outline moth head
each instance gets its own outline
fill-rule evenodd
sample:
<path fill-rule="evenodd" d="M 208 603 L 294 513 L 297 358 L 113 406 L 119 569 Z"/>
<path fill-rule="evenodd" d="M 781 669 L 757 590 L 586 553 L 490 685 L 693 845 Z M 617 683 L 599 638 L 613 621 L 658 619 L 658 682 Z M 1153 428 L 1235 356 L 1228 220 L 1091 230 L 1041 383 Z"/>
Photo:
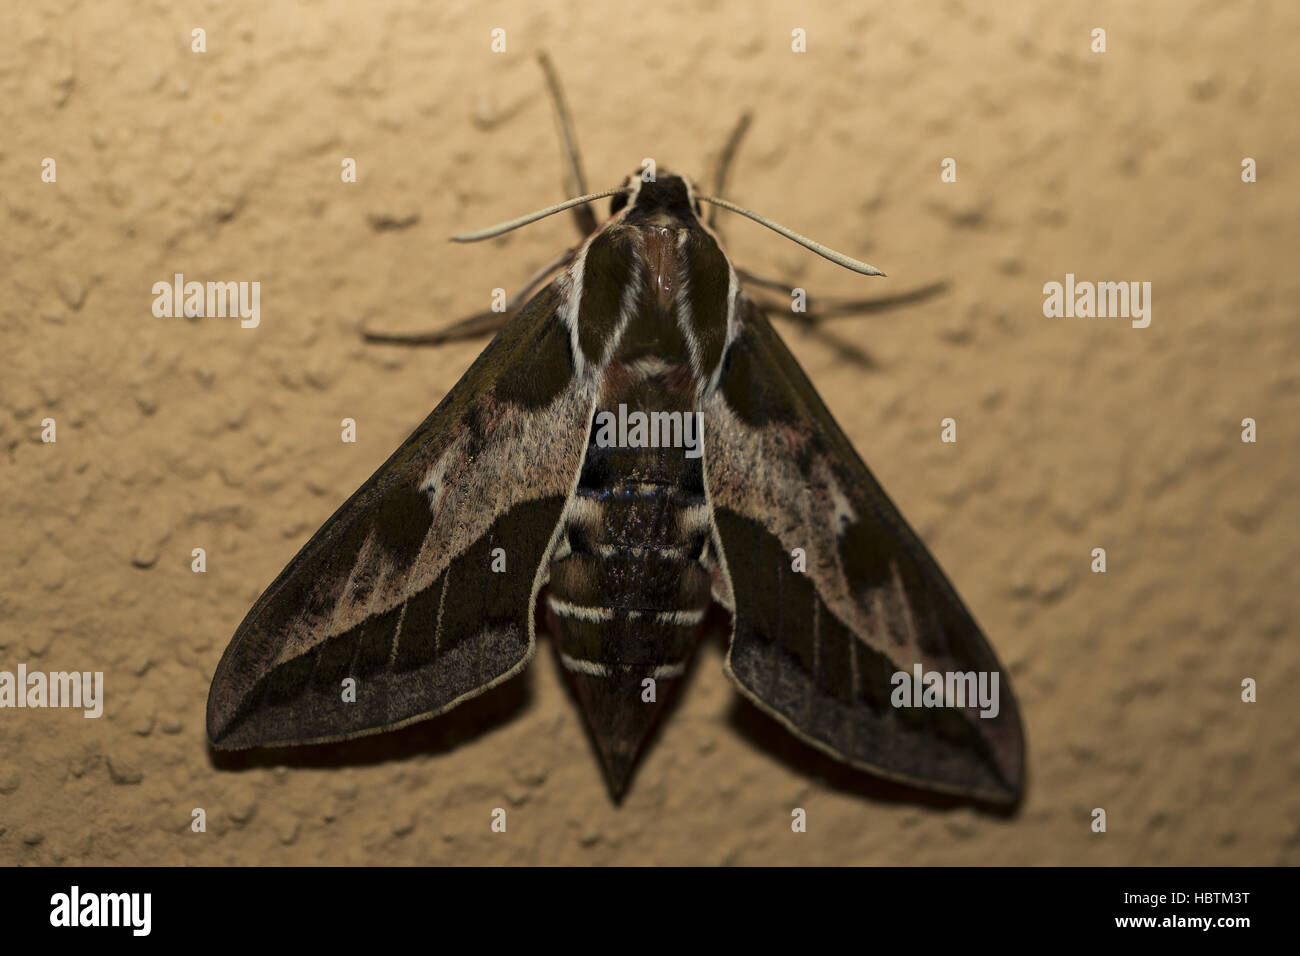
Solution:
<path fill-rule="evenodd" d="M 629 225 L 672 225 L 687 226 L 702 220 L 702 208 L 693 184 L 682 176 L 663 170 L 655 172 L 644 168 L 633 173 L 623 181 L 622 189 L 611 198 L 610 211 L 611 218 L 628 209 L 623 221 Z"/>
<path fill-rule="evenodd" d="M 611 220 L 617 219 L 617 225 L 666 230 L 701 230 L 712 236 L 712 232 L 703 221 L 701 201 L 743 215 L 837 264 L 864 275 L 885 275 L 880 270 L 822 245 L 741 206 L 719 197 L 702 196 L 687 179 L 669 172 L 652 175 L 648 168 L 630 175 L 620 186 L 570 199 L 538 211 L 498 225 L 452 236 L 454 242 L 474 242 L 492 238 L 568 209 L 606 197 L 611 197 Z"/>

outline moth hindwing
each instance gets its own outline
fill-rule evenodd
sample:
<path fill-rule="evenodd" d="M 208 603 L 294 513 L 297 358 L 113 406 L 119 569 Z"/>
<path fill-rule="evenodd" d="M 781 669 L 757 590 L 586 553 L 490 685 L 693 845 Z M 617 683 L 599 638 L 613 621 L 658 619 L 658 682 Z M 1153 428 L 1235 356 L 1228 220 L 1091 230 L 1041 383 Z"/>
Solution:
<path fill-rule="evenodd" d="M 535 652 L 537 620 L 542 620 L 586 718 L 612 794 L 621 797 L 653 720 L 680 680 L 712 603 L 732 616 L 726 671 L 745 697 L 801 739 L 842 761 L 909 784 L 1006 804 L 1018 800 L 1023 784 L 1023 744 L 1018 707 L 996 657 L 939 567 L 876 483 L 761 310 L 746 295 L 687 181 L 662 169 L 651 182 L 635 173 L 613 197 L 610 216 L 563 260 L 558 275 L 511 317 L 469 371 L 407 441 L 321 528 L 253 606 L 219 661 L 208 702 L 208 734 L 218 749 L 320 742 L 388 730 L 439 714 L 520 672 Z"/>

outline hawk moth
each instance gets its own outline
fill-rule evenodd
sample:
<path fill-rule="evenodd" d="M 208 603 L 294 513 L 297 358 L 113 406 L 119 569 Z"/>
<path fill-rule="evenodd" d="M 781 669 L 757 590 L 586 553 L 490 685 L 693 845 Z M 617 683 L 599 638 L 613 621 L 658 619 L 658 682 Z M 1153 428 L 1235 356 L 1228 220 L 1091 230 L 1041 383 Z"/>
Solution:
<path fill-rule="evenodd" d="M 727 257 L 700 202 L 744 213 L 859 273 L 881 274 L 720 199 L 704 197 L 684 177 L 635 173 L 621 185 L 461 239 L 485 238 L 564 209 L 574 209 L 584 240 L 551 265 L 558 273 L 522 306 L 511 308 L 494 339 L 424 422 L 306 544 L 249 611 L 215 669 L 207 710 L 208 737 L 217 749 L 326 742 L 384 731 L 436 716 L 518 674 L 534 655 L 539 627 L 548 631 L 586 719 L 612 795 L 620 799 L 651 724 L 680 679 L 712 603 L 731 616 L 725 671 L 743 695 L 800 739 L 842 761 L 907 784 L 1004 804 L 1018 801 L 1023 785 L 1023 743 L 1018 707 L 1004 678 L 994 716 L 942 697 L 939 707 L 896 706 L 895 688 L 925 672 L 1000 674 L 995 654 L 936 562 L 873 478 Z M 598 225 L 588 203 L 611 195 L 608 219 Z M 573 184 L 586 187 L 570 140 Z M 565 134 L 570 136 L 562 97 L 551 83 Z M 343 701 L 340 686 L 353 677 L 356 700 Z M 702 423 L 690 445 L 690 422 Z"/>

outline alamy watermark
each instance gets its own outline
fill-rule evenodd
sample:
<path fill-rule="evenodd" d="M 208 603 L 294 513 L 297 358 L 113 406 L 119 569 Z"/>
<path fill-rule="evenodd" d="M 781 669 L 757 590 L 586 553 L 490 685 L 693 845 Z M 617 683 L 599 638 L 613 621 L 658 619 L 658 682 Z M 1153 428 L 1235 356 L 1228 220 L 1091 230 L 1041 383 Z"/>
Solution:
<path fill-rule="evenodd" d="M 1151 322 L 1151 281 L 1108 282 L 1076 281 L 1074 273 L 1067 273 L 1064 283 L 1052 281 L 1044 284 L 1042 290 L 1044 297 L 1043 313 L 1045 317 L 1090 318 L 1106 318 L 1110 317 L 1129 318 L 1133 328 L 1147 328 Z"/>
<path fill-rule="evenodd" d="M 638 410 L 629 412 L 626 404 L 620 402 L 616 411 L 602 410 L 596 414 L 594 424 L 597 428 L 595 439 L 599 447 L 651 448 L 670 447 L 684 447 L 686 458 L 700 458 L 703 453 L 703 412 L 646 412 Z"/>
<path fill-rule="evenodd" d="M 236 281 L 202 283 L 197 281 L 186 282 L 182 273 L 175 273 L 171 283 L 164 280 L 154 283 L 151 290 L 155 297 L 152 308 L 154 317 L 187 317 L 240 318 L 242 328 L 256 328 L 260 323 L 260 281 Z"/>
<path fill-rule="evenodd" d="M 99 718 L 103 712 L 103 672 L 55 672 L 28 671 L 26 664 L 19 664 L 16 675 L 8 671 L 0 671 L 0 708 L 65 708 L 82 709 L 85 718 Z"/>
<path fill-rule="evenodd" d="M 891 704 L 895 707 L 943 707 L 962 708 L 979 706 L 981 718 L 991 719 L 997 717 L 1000 711 L 999 696 L 999 673 L 981 671 L 953 672 L 923 671 L 922 665 L 916 662 L 912 673 L 897 670 L 890 679 L 894 689 L 891 694 Z"/>
<path fill-rule="evenodd" d="M 148 936 L 151 931 L 151 892 L 114 893 L 82 893 L 78 885 L 72 885 L 69 893 L 57 893 L 51 896 L 50 925 L 56 927 L 130 927 L 134 936 Z"/>

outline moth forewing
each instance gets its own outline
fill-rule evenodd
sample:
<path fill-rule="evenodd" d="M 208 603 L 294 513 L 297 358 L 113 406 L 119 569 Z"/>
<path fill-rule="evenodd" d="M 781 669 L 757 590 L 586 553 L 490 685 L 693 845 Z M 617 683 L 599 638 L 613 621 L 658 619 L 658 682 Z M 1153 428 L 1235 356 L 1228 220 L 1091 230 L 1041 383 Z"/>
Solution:
<path fill-rule="evenodd" d="M 593 384 L 574 375 L 556 289 L 548 286 L 511 320 L 431 415 L 380 469 L 325 523 L 250 610 L 218 664 L 208 701 L 208 733 L 215 747 L 228 748 L 320 742 L 387 730 L 443 712 L 518 672 L 531 657 L 534 641 L 532 612 L 561 514 L 578 474 L 594 397 Z M 508 550 L 509 573 L 491 572 L 495 548 Z"/>
<path fill-rule="evenodd" d="M 841 760 L 902 782 L 1000 803 L 1016 802 L 1023 787 L 1023 744 L 1018 709 L 995 655 L 938 565 L 871 476 L 766 318 L 752 304 L 742 310 L 741 326 L 722 383 L 706 400 L 706 473 L 722 576 L 726 579 L 734 612 L 726 669 L 743 694 L 801 738 Z M 900 673 L 909 687 L 918 664 L 923 674 L 962 674 L 995 689 L 994 705 L 956 707 L 946 698 L 937 707 L 899 705 Z M 806 570 L 797 570 L 790 557 L 796 548 L 806 554 Z"/>

